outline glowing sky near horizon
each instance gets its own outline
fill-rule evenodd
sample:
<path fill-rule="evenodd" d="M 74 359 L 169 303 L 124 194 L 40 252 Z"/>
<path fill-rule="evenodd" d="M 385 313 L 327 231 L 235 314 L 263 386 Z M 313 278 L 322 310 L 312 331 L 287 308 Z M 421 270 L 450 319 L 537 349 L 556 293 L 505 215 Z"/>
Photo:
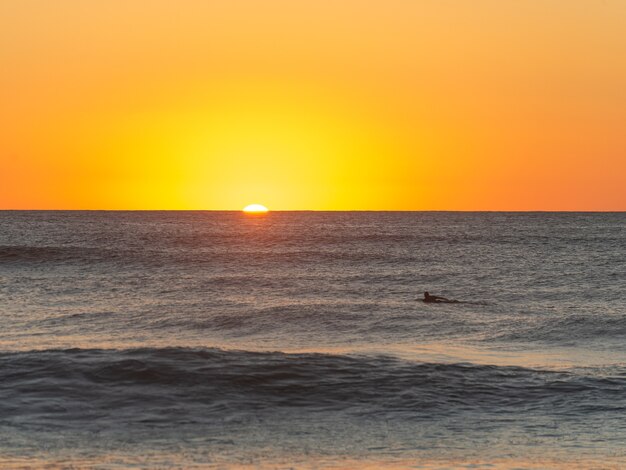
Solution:
<path fill-rule="evenodd" d="M 24 0 L 0 2 L 0 209 L 239 209 L 256 200 L 275 210 L 307 209 L 470 210 L 626 210 L 626 1 L 557 0 L 388 0 L 382 1 L 280 0 L 182 1 L 157 0 Z"/>

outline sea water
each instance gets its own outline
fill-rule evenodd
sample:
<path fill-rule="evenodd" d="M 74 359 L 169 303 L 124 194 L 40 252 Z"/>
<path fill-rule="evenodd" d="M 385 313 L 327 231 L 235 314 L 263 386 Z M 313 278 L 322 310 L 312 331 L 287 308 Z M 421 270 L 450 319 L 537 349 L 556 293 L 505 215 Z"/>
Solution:
<path fill-rule="evenodd" d="M 236 212 L 64 212 L 0 211 L 0 467 L 57 467 L 300 468 L 446 468 L 472 465 L 476 468 L 626 468 L 626 213 L 288 212 L 273 212 L 259 217 Z M 420 302 L 424 291 L 461 301 L 447 305 Z"/>

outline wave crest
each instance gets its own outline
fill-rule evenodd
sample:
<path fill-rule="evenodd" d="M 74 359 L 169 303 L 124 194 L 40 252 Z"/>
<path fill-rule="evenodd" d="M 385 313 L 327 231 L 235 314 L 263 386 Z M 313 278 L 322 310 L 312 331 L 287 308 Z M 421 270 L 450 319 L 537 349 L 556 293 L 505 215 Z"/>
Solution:
<path fill-rule="evenodd" d="M 395 417 L 414 418 L 463 412 L 526 413 L 536 411 L 546 414 L 568 414 L 580 411 L 621 412 L 626 409 L 626 370 L 608 378 L 522 368 L 467 364 L 413 363 L 386 356 L 351 356 L 343 355 L 266 353 L 212 349 L 147 348 L 128 350 L 89 350 L 79 349 L 5 353 L 0 354 L 0 414 L 7 417 L 28 414 L 39 416 L 46 413 L 51 402 L 63 407 L 114 410 L 141 416 L 146 407 L 153 409 L 185 408 L 180 414 L 198 413 L 208 416 L 227 417 L 228 413 L 255 410 L 271 411 L 280 408 L 304 408 L 310 411 L 334 410 L 360 415 L 388 414 Z M 93 415 L 83 412 L 80 419 L 90 419 Z"/>

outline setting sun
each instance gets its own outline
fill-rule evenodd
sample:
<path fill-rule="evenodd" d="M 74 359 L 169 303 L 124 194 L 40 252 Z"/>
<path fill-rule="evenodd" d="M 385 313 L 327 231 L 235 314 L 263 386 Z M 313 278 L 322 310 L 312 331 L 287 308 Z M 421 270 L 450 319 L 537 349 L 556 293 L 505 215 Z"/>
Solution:
<path fill-rule="evenodd" d="M 249 213 L 267 213 L 268 211 L 267 207 L 264 206 L 259 204 L 250 204 L 243 209 L 244 212 Z"/>

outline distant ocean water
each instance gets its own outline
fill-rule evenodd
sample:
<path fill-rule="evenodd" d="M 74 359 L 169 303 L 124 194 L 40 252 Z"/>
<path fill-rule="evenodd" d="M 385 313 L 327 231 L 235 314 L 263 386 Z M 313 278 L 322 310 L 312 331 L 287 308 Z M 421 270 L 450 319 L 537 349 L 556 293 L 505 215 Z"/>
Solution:
<path fill-rule="evenodd" d="M 70 212 L 0 211 L 0 468 L 27 468 L 47 465 L 104 468 L 136 467 L 351 468 L 446 468 L 472 465 L 481 468 L 626 468 L 626 213 L 273 212 L 261 217 L 234 212 Z M 457 304 L 426 304 L 416 300 L 425 291 L 463 301 Z"/>

